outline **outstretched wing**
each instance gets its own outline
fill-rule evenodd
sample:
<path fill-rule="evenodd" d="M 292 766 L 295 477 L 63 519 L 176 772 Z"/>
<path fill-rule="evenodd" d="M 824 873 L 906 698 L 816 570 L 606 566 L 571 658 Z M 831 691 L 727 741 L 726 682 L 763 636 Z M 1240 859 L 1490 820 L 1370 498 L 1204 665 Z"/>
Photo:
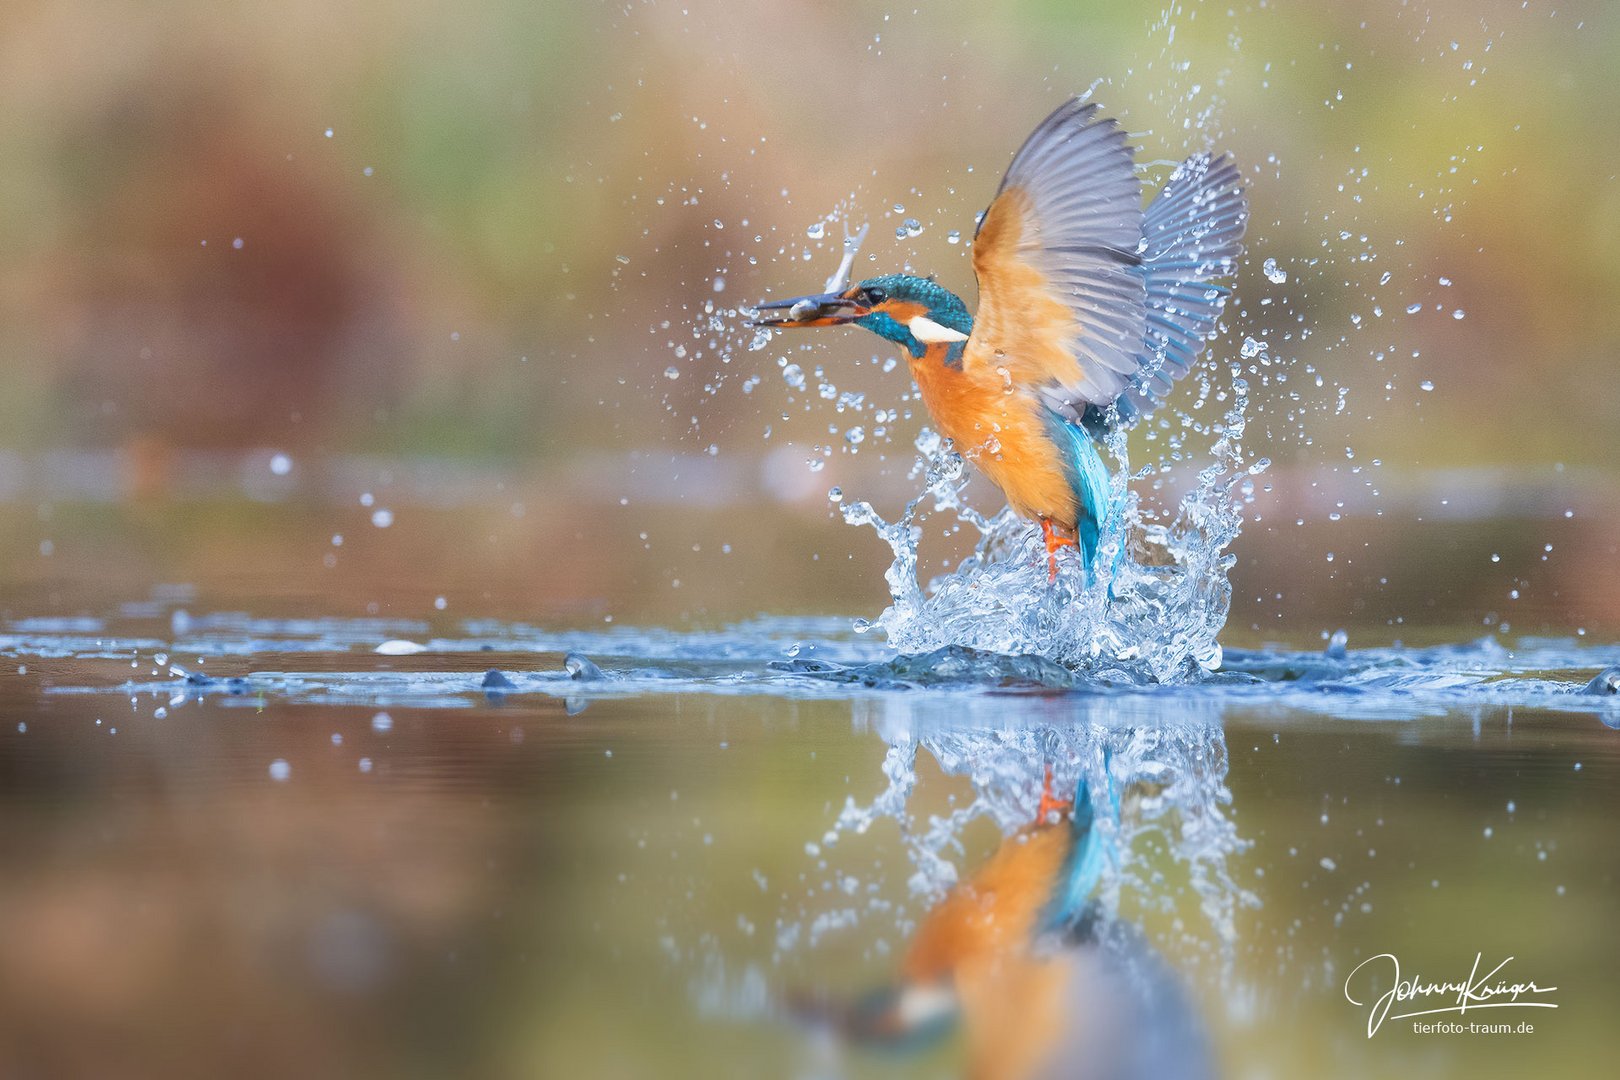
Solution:
<path fill-rule="evenodd" d="M 1150 411 L 1169 394 L 1173 382 L 1188 373 L 1223 309 L 1229 290 L 1210 283 L 1212 278 L 1231 276 L 1243 251 L 1241 240 L 1249 216 L 1241 176 L 1234 162 L 1225 155 L 1194 154 L 1183 162 L 1144 212 L 1142 267 L 1147 290 L 1147 339 L 1141 367 L 1128 391 L 1117 400 L 1119 418 L 1127 420 Z"/>
<path fill-rule="evenodd" d="M 1105 405 L 1126 390 L 1140 365 L 1147 333 L 1148 285 L 1140 267 L 1143 224 L 1141 185 L 1125 135 L 1113 120 L 1097 117 L 1098 106 L 1071 99 L 1038 126 L 1015 157 L 976 234 L 973 258 L 980 296 L 972 333 L 966 347 L 963 364 L 1005 369 L 1012 384 L 1037 391 L 1055 411 L 1076 420 L 1087 403 Z"/>

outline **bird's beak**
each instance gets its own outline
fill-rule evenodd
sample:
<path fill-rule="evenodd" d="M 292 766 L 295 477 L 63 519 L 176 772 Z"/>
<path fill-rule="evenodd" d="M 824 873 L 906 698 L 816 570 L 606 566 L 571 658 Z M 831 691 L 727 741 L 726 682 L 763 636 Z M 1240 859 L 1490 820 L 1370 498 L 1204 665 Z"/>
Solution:
<path fill-rule="evenodd" d="M 869 313 L 870 309 L 863 306 L 853 299 L 840 293 L 826 293 L 769 302 L 762 302 L 757 306 L 751 326 L 778 328 L 799 328 L 847 324 Z"/>

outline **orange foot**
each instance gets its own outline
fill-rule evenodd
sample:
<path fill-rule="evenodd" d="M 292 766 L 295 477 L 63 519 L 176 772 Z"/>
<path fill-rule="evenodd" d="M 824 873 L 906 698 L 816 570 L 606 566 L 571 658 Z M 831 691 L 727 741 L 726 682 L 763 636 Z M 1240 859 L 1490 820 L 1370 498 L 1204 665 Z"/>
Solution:
<path fill-rule="evenodd" d="M 1040 521 L 1049 561 L 1049 582 L 1055 582 L 1058 573 L 1057 558 L 1057 552 L 1064 547 L 1077 547 L 1077 539 L 1061 535 L 1049 519 L 1042 518 Z"/>
<path fill-rule="evenodd" d="M 1036 825 L 1043 825 L 1049 823 L 1051 812 L 1065 813 L 1072 808 L 1072 800 L 1059 800 L 1054 797 L 1052 791 L 1052 768 L 1048 764 L 1045 769 L 1042 793 L 1037 814 Z"/>

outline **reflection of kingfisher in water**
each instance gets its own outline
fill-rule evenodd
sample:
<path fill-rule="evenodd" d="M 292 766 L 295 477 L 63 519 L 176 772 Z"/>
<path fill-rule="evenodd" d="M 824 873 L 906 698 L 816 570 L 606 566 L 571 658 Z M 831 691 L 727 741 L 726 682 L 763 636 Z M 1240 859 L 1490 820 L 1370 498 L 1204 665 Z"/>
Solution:
<path fill-rule="evenodd" d="M 1152 408 L 1190 368 L 1222 309 L 1227 290 L 1208 282 L 1232 271 L 1248 214 L 1238 170 L 1225 155 L 1188 157 L 1144 211 L 1133 152 L 1115 121 L 1097 116 L 1097 106 L 1071 99 L 1038 126 L 1015 157 L 974 238 L 973 263 L 979 287 L 979 311 L 971 316 L 962 300 L 929 278 L 898 274 L 870 278 L 847 288 L 836 276 L 823 294 L 761 304 L 757 324 L 772 327 L 811 327 L 854 323 L 899 344 L 909 355 L 912 375 L 939 429 L 1003 491 L 1014 511 L 1041 524 L 1053 579 L 1060 548 L 1077 545 L 1089 570 L 1110 509 L 1108 474 L 1091 438 Z"/>
<path fill-rule="evenodd" d="M 1210 1074 L 1208 1051 L 1201 1026 L 1173 971 L 1129 928 L 1114 926 L 1106 946 L 1099 936 L 1102 920 L 1091 896 L 1108 861 L 1106 837 L 1094 827 L 1094 812 L 1083 783 L 1073 804 L 1053 799 L 1049 769 L 1035 823 L 1007 838 L 975 875 L 952 890 L 923 920 L 903 960 L 896 985 L 871 995 L 848 1010 L 811 1007 L 800 1010 L 808 1018 L 830 1020 L 851 1042 L 900 1048 L 927 1047 L 960 1027 L 965 1038 L 970 1078 L 1064 1077 L 1097 1080 L 1197 1080 Z"/>

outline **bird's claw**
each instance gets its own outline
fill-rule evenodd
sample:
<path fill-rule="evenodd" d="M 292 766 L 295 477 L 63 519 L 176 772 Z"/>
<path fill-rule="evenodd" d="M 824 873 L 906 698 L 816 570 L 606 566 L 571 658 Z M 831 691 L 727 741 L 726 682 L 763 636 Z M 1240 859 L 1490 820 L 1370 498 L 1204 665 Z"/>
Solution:
<path fill-rule="evenodd" d="M 1047 765 L 1045 769 L 1042 792 L 1037 813 L 1036 824 L 1048 824 L 1052 813 L 1066 813 L 1071 810 L 1073 805 L 1072 800 L 1061 800 L 1054 797 L 1052 790 L 1053 777 L 1051 765 Z"/>
<path fill-rule="evenodd" d="M 1057 552 L 1064 547 L 1078 548 L 1077 538 L 1062 536 L 1050 520 L 1041 519 L 1040 523 L 1047 552 L 1049 568 L 1049 583 L 1055 582 L 1058 573 Z"/>

